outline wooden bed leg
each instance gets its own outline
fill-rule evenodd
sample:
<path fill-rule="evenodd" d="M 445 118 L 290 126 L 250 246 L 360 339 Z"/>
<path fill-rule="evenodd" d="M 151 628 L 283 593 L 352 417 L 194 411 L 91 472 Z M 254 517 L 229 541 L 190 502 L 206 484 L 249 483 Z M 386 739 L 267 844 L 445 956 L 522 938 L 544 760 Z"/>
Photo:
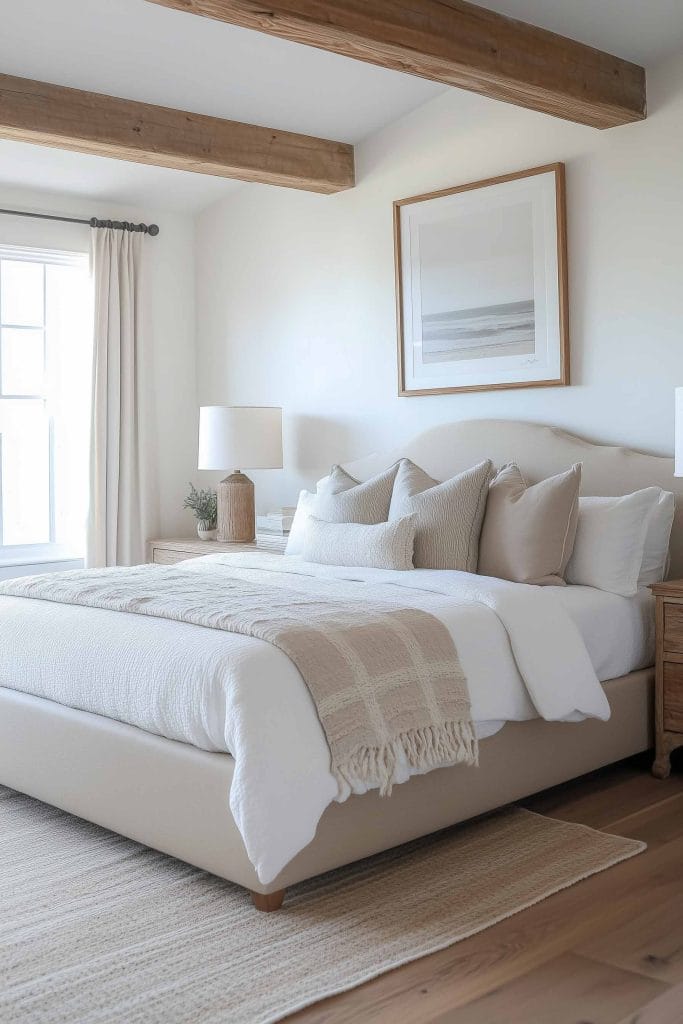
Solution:
<path fill-rule="evenodd" d="M 252 891 L 250 893 L 253 904 L 256 909 L 263 912 L 273 912 L 281 909 L 285 894 L 285 889 L 266 894 L 263 894 Z"/>

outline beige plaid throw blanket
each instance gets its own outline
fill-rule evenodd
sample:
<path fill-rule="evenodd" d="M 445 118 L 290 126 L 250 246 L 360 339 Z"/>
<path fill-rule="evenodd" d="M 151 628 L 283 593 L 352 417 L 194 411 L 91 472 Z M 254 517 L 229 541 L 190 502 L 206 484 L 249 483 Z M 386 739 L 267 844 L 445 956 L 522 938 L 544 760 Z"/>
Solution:
<path fill-rule="evenodd" d="M 272 582 L 256 581 L 246 573 L 232 575 L 227 567 L 199 574 L 179 568 L 147 565 L 132 568 L 80 571 L 16 579 L 0 584 L 1 594 L 166 618 L 255 637 L 279 647 L 297 667 L 309 689 L 330 748 L 332 770 L 341 785 L 378 787 L 383 795 L 389 794 L 403 764 L 419 772 L 460 763 L 477 764 L 477 743 L 472 724 L 467 684 L 451 636 L 443 623 L 432 614 L 383 599 L 363 597 L 363 588 L 344 582 L 275 574 Z"/>

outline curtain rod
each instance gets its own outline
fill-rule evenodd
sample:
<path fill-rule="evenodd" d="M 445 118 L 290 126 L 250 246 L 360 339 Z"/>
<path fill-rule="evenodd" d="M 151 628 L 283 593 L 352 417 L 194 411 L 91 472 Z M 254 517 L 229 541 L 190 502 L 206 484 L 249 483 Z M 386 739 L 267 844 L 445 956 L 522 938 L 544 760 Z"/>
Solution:
<path fill-rule="evenodd" d="M 159 235 L 159 227 L 155 224 L 147 225 L 143 223 L 137 224 L 125 221 L 109 220 L 101 220 L 94 217 L 86 219 L 5 209 L 0 209 L 0 214 L 50 220 L 54 221 L 84 224 L 93 227 L 110 227 L 118 229 L 143 232 L 153 237 Z"/>

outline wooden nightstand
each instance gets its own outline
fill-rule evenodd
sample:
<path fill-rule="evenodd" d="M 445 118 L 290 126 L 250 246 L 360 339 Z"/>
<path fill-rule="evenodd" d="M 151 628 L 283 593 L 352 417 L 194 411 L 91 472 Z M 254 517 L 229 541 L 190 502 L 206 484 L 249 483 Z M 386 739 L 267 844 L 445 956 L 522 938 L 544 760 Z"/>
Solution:
<path fill-rule="evenodd" d="M 269 535 L 257 535 L 256 541 L 249 543 L 222 543 L 215 541 L 202 541 L 197 538 L 191 538 L 152 540 L 148 544 L 148 558 L 151 563 L 170 565 L 186 559 L 195 558 L 218 553 L 235 553 L 258 550 L 279 553 L 283 553 L 287 540 L 287 536 Z"/>
<path fill-rule="evenodd" d="M 667 778 L 670 773 L 670 753 L 683 744 L 683 579 L 652 585 L 651 589 L 656 597 L 656 685 L 655 695 L 656 756 L 651 772 L 658 778 Z"/>

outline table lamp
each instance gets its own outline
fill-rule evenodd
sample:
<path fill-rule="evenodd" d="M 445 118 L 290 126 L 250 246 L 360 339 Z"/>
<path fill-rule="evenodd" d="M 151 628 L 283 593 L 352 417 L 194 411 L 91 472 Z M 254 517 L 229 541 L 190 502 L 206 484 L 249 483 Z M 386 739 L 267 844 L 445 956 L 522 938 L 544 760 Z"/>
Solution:
<path fill-rule="evenodd" d="M 282 439 L 282 409 L 278 407 L 206 406 L 200 408 L 199 449 L 198 468 L 202 470 L 234 470 L 218 484 L 217 537 L 218 542 L 248 543 L 255 539 L 255 517 L 254 484 L 240 469 L 283 468 Z"/>

